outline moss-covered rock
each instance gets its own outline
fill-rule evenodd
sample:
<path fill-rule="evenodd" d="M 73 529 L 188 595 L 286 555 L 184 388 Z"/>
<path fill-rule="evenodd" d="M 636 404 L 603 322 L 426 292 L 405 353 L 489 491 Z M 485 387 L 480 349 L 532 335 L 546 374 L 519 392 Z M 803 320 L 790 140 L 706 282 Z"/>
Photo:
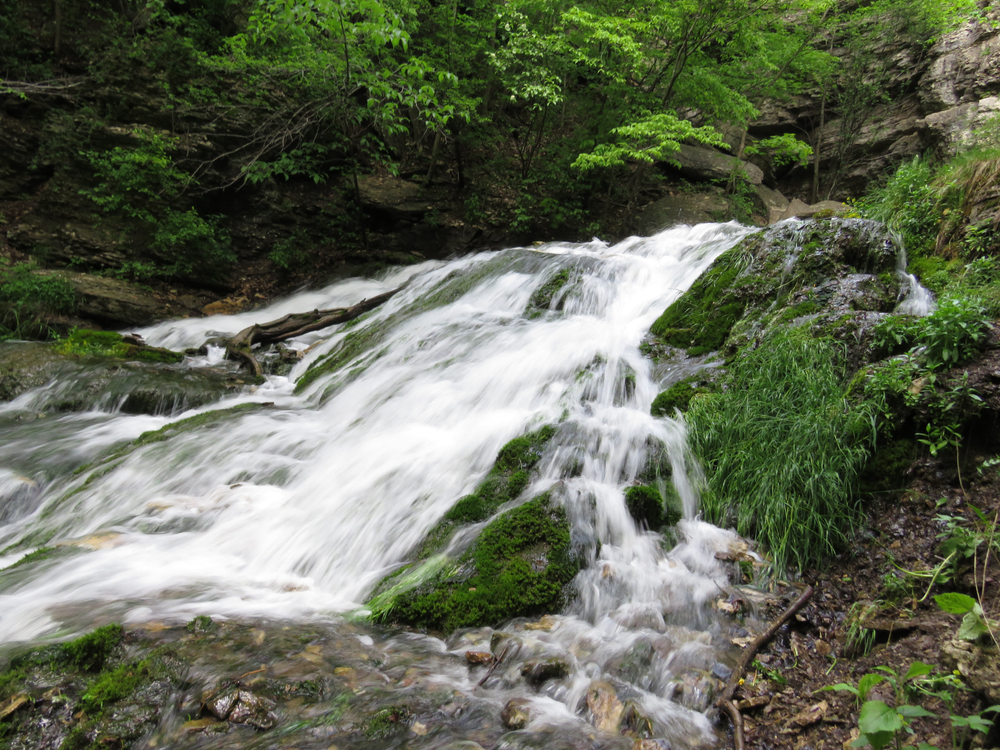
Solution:
<path fill-rule="evenodd" d="M 558 298 L 560 294 L 570 282 L 574 280 L 574 276 L 569 269 L 563 269 L 554 274 L 532 294 L 528 304 L 527 315 L 531 317 L 536 317 L 551 309 L 560 310 L 566 297 L 559 298 L 554 309 L 552 304 L 554 299 Z"/>
<path fill-rule="evenodd" d="M 13 700 L 18 706 L 0 724 L 0 737 L 16 738 L 16 747 L 54 747 L 80 750 L 103 747 L 127 747 L 156 727 L 162 715 L 171 710 L 183 684 L 170 648 L 146 649 L 143 658 L 133 657 L 124 644 L 126 633 L 120 625 L 112 623 L 70 642 L 33 649 L 14 658 L 0 677 L 0 704 Z"/>
<path fill-rule="evenodd" d="M 697 281 L 660 316 L 650 329 L 656 341 L 646 348 L 655 352 L 658 344 L 684 349 L 691 357 L 719 350 L 729 356 L 739 348 L 759 340 L 776 326 L 807 321 L 821 328 L 828 319 L 849 316 L 865 319 L 866 314 L 891 312 L 899 295 L 899 281 L 893 273 L 899 248 L 881 224 L 857 219 L 831 219 L 777 227 L 749 236 L 721 255 Z"/>
<path fill-rule="evenodd" d="M 692 399 L 699 395 L 712 392 L 716 389 L 714 383 L 699 376 L 693 376 L 683 379 L 673 384 L 666 390 L 658 394 L 651 404 L 651 415 L 658 417 L 674 417 L 675 410 L 686 411 Z"/>
<path fill-rule="evenodd" d="M 679 499 L 673 491 L 673 486 L 669 485 L 669 497 L 665 499 L 660 490 L 656 487 L 648 485 L 635 485 L 625 489 L 625 500 L 627 509 L 636 523 L 653 530 L 658 530 L 665 526 L 675 526 L 682 516 Z"/>
<path fill-rule="evenodd" d="M 559 610 L 563 603 L 563 588 L 576 574 L 580 567 L 571 550 L 569 527 L 564 509 L 554 504 L 547 493 L 504 513 L 487 525 L 472 546 L 457 561 L 441 570 L 428 581 L 399 595 L 386 617 L 395 623 L 448 632 L 458 628 L 497 624 L 513 617 L 530 616 Z"/>

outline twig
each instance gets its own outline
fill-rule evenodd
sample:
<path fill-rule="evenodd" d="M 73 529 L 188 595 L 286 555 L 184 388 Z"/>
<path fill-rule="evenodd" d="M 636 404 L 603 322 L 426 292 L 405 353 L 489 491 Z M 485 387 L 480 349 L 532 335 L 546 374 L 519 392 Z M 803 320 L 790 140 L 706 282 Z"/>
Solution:
<path fill-rule="evenodd" d="M 726 711 L 732 720 L 734 732 L 734 743 L 736 750 L 743 750 L 744 745 L 742 716 L 732 699 L 742 677 L 748 667 L 760 649 L 773 638 L 778 631 L 811 597 L 814 591 L 813 586 L 808 586 L 796 600 L 785 611 L 780 618 L 775 621 L 745 649 L 730 677 L 728 684 L 716 701 L 716 706 Z"/>
<path fill-rule="evenodd" d="M 504 659 L 510 647 L 510 642 L 504 648 L 498 657 L 496 657 L 485 675 L 478 684 L 478 686 L 482 686 Z"/>

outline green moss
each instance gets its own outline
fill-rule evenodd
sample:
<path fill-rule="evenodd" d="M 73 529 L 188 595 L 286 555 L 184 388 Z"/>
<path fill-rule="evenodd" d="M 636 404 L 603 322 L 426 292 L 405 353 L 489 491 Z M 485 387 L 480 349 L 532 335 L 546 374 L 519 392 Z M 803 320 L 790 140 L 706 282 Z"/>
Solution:
<path fill-rule="evenodd" d="M 565 286 L 570 282 L 571 276 L 569 269 L 563 269 L 555 274 L 533 293 L 529 303 L 529 309 L 540 313 L 550 309 L 552 301 Z"/>
<path fill-rule="evenodd" d="M 742 316 L 747 303 L 726 293 L 746 267 L 738 245 L 720 256 L 702 276 L 654 322 L 650 331 L 668 345 L 686 349 L 693 356 L 717 350 L 721 347 L 734 323 Z"/>
<path fill-rule="evenodd" d="M 128 697 L 144 684 L 150 681 L 150 671 L 148 662 L 144 661 L 137 664 L 124 665 L 100 675 L 91 685 L 81 698 L 81 706 L 86 712 L 93 714 L 102 710 L 106 705 L 120 701 Z"/>
<path fill-rule="evenodd" d="M 47 546 L 38 549 L 21 558 L 14 563 L 0 570 L 0 572 L 7 571 L 24 566 L 30 565 L 59 555 L 65 548 Z"/>
<path fill-rule="evenodd" d="M 400 729 L 408 726 L 412 713 L 406 705 L 394 705 L 376 712 L 367 723 L 363 731 L 366 738 L 371 739 L 384 739 Z"/>
<path fill-rule="evenodd" d="M 536 431 L 509 441 L 498 453 L 494 467 L 473 494 L 462 497 L 445 516 L 445 522 L 459 523 L 471 523 L 483 521 L 493 515 L 502 504 L 516 498 L 529 483 L 531 470 L 540 459 L 542 448 L 555 433 L 555 427 L 545 426 Z"/>
<path fill-rule="evenodd" d="M 216 625 L 210 617 L 203 615 L 197 616 L 187 623 L 186 628 L 189 632 L 196 633 L 200 633 L 209 632 L 215 629 Z"/>
<path fill-rule="evenodd" d="M 650 411 L 653 416 L 660 417 L 666 416 L 673 417 L 675 409 L 685 412 L 688 408 L 692 399 L 699 395 L 714 392 L 714 388 L 711 384 L 707 384 L 696 375 L 676 382 L 666 390 L 662 392 L 653 400 Z"/>
<path fill-rule="evenodd" d="M 487 526 L 473 545 L 457 562 L 455 568 L 443 571 L 430 582 L 400 595 L 391 616 L 396 622 L 449 632 L 457 628 L 497 624 L 512 617 L 531 616 L 558 610 L 562 603 L 562 588 L 578 571 L 579 565 L 571 553 L 569 529 L 564 509 L 552 505 L 548 495 L 542 495 L 500 516 Z"/>
<path fill-rule="evenodd" d="M 814 300 L 805 300 L 784 310 L 778 318 L 782 321 L 790 321 L 803 316 L 815 314 L 821 310 L 821 306 Z"/>
<path fill-rule="evenodd" d="M 62 653 L 69 664 L 83 671 L 99 671 L 114 649 L 124 639 L 124 630 L 120 624 L 110 624 L 99 628 L 73 641 L 63 644 Z"/>
<path fill-rule="evenodd" d="M 158 363 L 177 363 L 183 360 L 184 354 L 161 348 L 135 345 L 126 342 L 120 334 L 108 331 L 95 331 L 84 329 L 73 329 L 68 336 L 53 346 L 61 354 L 73 356 L 98 356 Z"/>
<path fill-rule="evenodd" d="M 659 492 L 656 488 L 646 485 L 638 485 L 627 488 L 625 492 L 625 500 L 628 511 L 637 524 L 644 525 L 650 529 L 656 529 L 663 525 L 664 519 L 663 499 Z"/>

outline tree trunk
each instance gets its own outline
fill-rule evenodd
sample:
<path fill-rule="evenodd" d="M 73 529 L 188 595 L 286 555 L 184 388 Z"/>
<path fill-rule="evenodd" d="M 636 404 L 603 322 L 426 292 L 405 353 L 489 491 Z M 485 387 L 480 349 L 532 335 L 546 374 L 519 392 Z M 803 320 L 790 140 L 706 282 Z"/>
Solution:
<path fill-rule="evenodd" d="M 230 359 L 240 360 L 257 377 L 263 377 L 262 368 L 252 353 L 253 344 L 269 345 L 280 342 L 356 318 L 362 314 L 381 305 L 401 290 L 401 287 L 372 298 L 363 300 L 350 308 L 336 308 L 300 313 L 293 313 L 264 324 L 256 324 L 244 329 L 228 340 L 226 347 L 227 355 Z"/>

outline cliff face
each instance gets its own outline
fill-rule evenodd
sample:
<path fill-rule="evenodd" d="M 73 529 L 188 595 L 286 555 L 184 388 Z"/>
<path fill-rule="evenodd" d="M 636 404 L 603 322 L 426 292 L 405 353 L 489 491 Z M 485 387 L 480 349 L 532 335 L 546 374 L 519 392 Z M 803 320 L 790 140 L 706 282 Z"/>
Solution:
<path fill-rule="evenodd" d="M 1000 112 L 1000 29 L 986 23 L 972 22 L 944 36 L 925 52 L 915 47 L 904 47 L 887 43 L 873 55 L 889 60 L 884 78 L 877 83 L 882 87 L 881 98 L 863 118 L 851 113 L 855 120 L 849 123 L 818 91 L 782 102 L 770 101 L 762 107 L 760 116 L 749 128 L 749 135 L 757 138 L 788 132 L 815 143 L 818 132 L 822 171 L 835 168 L 834 161 L 841 160 L 843 171 L 831 196 L 836 199 L 860 195 L 871 180 L 881 177 L 902 161 L 924 152 L 948 157 L 970 141 L 972 133 Z M 776 185 L 784 194 L 810 200 L 812 166 L 773 176 Z"/>

